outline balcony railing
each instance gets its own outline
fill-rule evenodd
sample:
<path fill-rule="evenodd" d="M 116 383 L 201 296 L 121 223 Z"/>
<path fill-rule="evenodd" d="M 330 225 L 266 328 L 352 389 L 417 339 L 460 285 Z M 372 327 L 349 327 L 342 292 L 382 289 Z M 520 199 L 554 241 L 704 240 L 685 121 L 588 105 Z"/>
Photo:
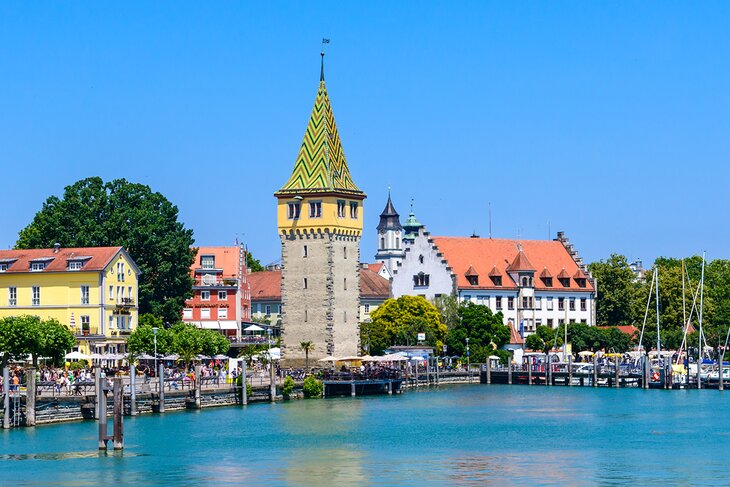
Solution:
<path fill-rule="evenodd" d="M 238 279 L 234 278 L 214 278 L 209 275 L 201 277 L 197 277 L 194 282 L 194 286 L 199 287 L 238 287 Z"/>

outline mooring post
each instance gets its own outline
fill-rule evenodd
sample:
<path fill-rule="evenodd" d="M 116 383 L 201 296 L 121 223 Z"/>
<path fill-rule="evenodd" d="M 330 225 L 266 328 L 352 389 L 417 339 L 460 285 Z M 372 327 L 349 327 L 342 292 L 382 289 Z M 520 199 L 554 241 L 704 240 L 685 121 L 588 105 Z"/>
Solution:
<path fill-rule="evenodd" d="M 3 367 L 3 409 L 4 413 L 3 422 L 3 429 L 10 429 L 10 388 L 9 367 Z"/>
<path fill-rule="evenodd" d="M 644 389 L 648 389 L 649 385 L 649 365 L 648 356 L 645 355 L 643 358 L 642 372 L 643 380 L 643 387 Z"/>
<path fill-rule="evenodd" d="M 98 448 L 101 450 L 107 450 L 107 402 L 105 382 L 107 379 L 99 374 L 99 379 L 96 385 L 97 391 L 98 413 Z"/>
<path fill-rule="evenodd" d="M 101 389 L 101 382 L 102 375 L 100 367 L 94 367 L 94 374 L 95 394 L 96 398 L 95 413 L 95 418 L 98 420 L 100 417 L 100 407 L 101 397 L 100 393 Z"/>
<path fill-rule="evenodd" d="M 724 369 L 723 365 L 724 357 L 724 353 L 722 354 L 720 358 L 719 363 L 719 373 L 718 377 L 719 381 L 718 387 L 720 391 L 724 391 L 724 384 L 723 377 Z"/>
<path fill-rule="evenodd" d="M 550 353 L 547 354 L 546 375 L 546 384 L 544 385 L 551 386 L 552 384 L 552 359 Z"/>
<path fill-rule="evenodd" d="M 165 406 L 164 401 L 165 403 L 164 379 L 164 364 L 159 364 L 158 373 L 159 395 L 158 393 L 159 405 L 159 413 L 165 413 Z"/>
<path fill-rule="evenodd" d="M 246 366 L 246 362 L 245 358 L 241 360 L 241 367 L 242 389 L 241 393 L 242 401 L 241 400 L 242 406 L 247 405 L 248 401 L 247 391 Z"/>
<path fill-rule="evenodd" d="M 201 409 L 202 407 L 201 397 L 202 379 L 201 375 L 202 371 L 202 365 L 196 365 L 195 368 L 195 409 Z"/>
<path fill-rule="evenodd" d="M 568 386 L 572 386 L 573 370 L 573 357 L 571 353 L 569 356 L 568 354 Z"/>
<path fill-rule="evenodd" d="M 113 446 L 114 450 L 119 450 L 123 449 L 123 378 L 119 377 L 114 379 L 113 386 Z"/>
<path fill-rule="evenodd" d="M 435 357 L 436 378 L 436 384 L 439 385 L 440 383 L 439 364 L 438 357 Z"/>
<path fill-rule="evenodd" d="M 390 395 L 392 395 L 392 381 L 390 380 L 388 380 L 387 389 L 387 393 Z"/>
<path fill-rule="evenodd" d="M 620 360 L 619 362 L 620 357 L 616 356 L 615 359 L 615 374 L 614 387 L 618 388 L 619 387 L 620 375 Z"/>
<path fill-rule="evenodd" d="M 356 387 L 354 382 L 352 382 L 351 385 L 351 397 L 355 397 L 356 395 Z"/>
<path fill-rule="evenodd" d="M 533 385 L 532 374 L 532 365 L 530 362 L 530 358 L 528 358 L 527 361 L 528 382 L 528 385 Z"/>
<path fill-rule="evenodd" d="M 491 359 L 488 358 L 487 360 L 486 371 L 486 384 L 491 384 Z"/>
<path fill-rule="evenodd" d="M 34 426 L 36 423 L 35 415 L 36 397 L 36 370 L 32 368 L 27 370 L 26 379 L 27 377 L 26 388 L 26 426 Z"/>
<path fill-rule="evenodd" d="M 130 369 L 130 416 L 137 416 L 136 401 L 136 366 L 131 364 Z"/>
<path fill-rule="evenodd" d="M 592 385 L 593 387 L 597 387 L 598 383 L 598 358 L 597 354 L 593 354 L 593 381 Z"/>
<path fill-rule="evenodd" d="M 275 402 L 276 398 L 276 389 L 275 370 L 275 366 L 274 362 L 270 357 L 270 398 L 271 402 Z"/>
<path fill-rule="evenodd" d="M 508 371 L 508 384 L 512 385 L 512 366 L 511 353 L 508 359 L 508 363 L 507 367 Z"/>

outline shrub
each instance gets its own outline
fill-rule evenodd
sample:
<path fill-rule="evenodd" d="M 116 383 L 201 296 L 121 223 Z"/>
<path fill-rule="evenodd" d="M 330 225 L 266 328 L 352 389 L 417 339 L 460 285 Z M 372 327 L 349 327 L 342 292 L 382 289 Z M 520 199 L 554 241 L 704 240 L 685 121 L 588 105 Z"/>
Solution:
<path fill-rule="evenodd" d="M 312 376 L 308 376 L 304 381 L 303 386 L 303 393 L 306 398 L 312 398 L 321 397 L 323 389 L 323 383 Z"/>
<path fill-rule="evenodd" d="M 285 397 L 289 397 L 293 391 L 294 389 L 294 381 L 292 377 L 288 376 L 284 379 L 282 387 L 282 393 Z"/>
<path fill-rule="evenodd" d="M 248 381 L 246 384 L 246 393 L 247 397 L 251 397 L 252 395 L 252 387 L 251 385 Z M 240 387 L 242 382 L 242 376 L 238 376 L 235 380 L 235 385 Z"/>
<path fill-rule="evenodd" d="M 80 361 L 71 362 L 69 368 L 73 371 L 75 371 L 88 367 L 88 362 L 85 360 L 78 360 Z"/>

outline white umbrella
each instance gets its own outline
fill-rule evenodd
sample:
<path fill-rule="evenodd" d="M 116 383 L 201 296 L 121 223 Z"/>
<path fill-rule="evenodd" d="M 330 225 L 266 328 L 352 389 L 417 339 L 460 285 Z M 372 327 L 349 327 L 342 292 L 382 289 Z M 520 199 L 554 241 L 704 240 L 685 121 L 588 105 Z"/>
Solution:
<path fill-rule="evenodd" d="M 264 331 L 264 328 L 254 324 L 252 324 L 244 329 L 244 331 Z"/>
<path fill-rule="evenodd" d="M 88 359 L 91 357 L 78 351 L 74 351 L 74 352 L 67 353 L 64 357 L 66 359 L 71 360 L 75 360 Z"/>
<path fill-rule="evenodd" d="M 337 359 L 337 361 L 344 362 L 358 361 L 362 360 L 362 357 L 356 356 L 345 356 L 347 357 L 342 357 Z"/>
<path fill-rule="evenodd" d="M 399 354 L 389 354 L 382 357 L 381 360 L 385 362 L 406 361 L 409 359 L 403 355 Z"/>
<path fill-rule="evenodd" d="M 414 356 L 410 358 L 410 361 L 424 361 L 425 359 L 424 357 L 420 356 Z"/>
<path fill-rule="evenodd" d="M 318 360 L 318 362 L 335 362 L 340 360 L 333 356 L 327 356 L 323 358 Z"/>
<path fill-rule="evenodd" d="M 594 353 L 590 351 L 582 351 L 577 354 L 580 356 L 590 356 L 594 355 Z"/>

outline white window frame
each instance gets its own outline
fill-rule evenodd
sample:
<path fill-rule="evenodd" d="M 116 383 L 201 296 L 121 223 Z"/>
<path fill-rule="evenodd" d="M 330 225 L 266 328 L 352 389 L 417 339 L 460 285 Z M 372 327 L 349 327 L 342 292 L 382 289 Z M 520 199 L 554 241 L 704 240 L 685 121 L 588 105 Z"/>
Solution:
<path fill-rule="evenodd" d="M 265 315 L 271 315 L 271 305 L 265 305 Z"/>
<path fill-rule="evenodd" d="M 359 206 L 358 202 L 354 201 L 349 202 L 350 210 L 350 218 L 353 219 L 358 219 L 358 210 Z"/>
<path fill-rule="evenodd" d="M 321 199 L 316 201 L 309 201 L 309 219 L 322 218 L 322 203 Z"/>
<path fill-rule="evenodd" d="M 217 313 L 217 318 L 220 319 L 228 319 L 228 308 L 218 308 Z"/>
<path fill-rule="evenodd" d="M 210 301 L 210 291 L 206 290 L 202 290 L 200 295 L 201 299 L 201 301 Z"/>
<path fill-rule="evenodd" d="M 364 306 L 364 313 L 369 314 L 370 312 L 370 304 L 365 303 Z"/>
<path fill-rule="evenodd" d="M 17 287 L 12 286 L 8 288 L 8 300 L 9 306 L 17 306 Z"/>
<path fill-rule="evenodd" d="M 83 262 L 81 261 L 69 261 L 68 266 L 68 270 L 71 271 L 77 271 L 81 270 L 83 266 Z"/>
<path fill-rule="evenodd" d="M 213 255 L 202 255 L 201 258 L 201 268 L 204 269 L 215 269 L 215 256 Z"/>
<path fill-rule="evenodd" d="M 226 301 L 228 296 L 228 292 L 225 290 L 219 290 L 218 293 L 218 300 L 221 301 Z"/>
<path fill-rule="evenodd" d="M 210 319 L 210 308 L 201 308 L 201 320 L 204 319 Z"/>
<path fill-rule="evenodd" d="M 535 309 L 538 310 L 542 310 L 542 297 L 536 296 L 535 299 Z"/>
<path fill-rule="evenodd" d="M 31 265 L 30 271 L 33 272 L 39 272 L 44 270 L 46 266 L 46 262 L 32 262 Z"/>
<path fill-rule="evenodd" d="M 183 311 L 183 319 L 192 319 L 193 315 L 193 309 L 191 308 L 184 308 Z"/>
<path fill-rule="evenodd" d="M 546 300 L 546 310 L 549 311 L 553 311 L 554 307 L 553 297 L 547 297 Z"/>
<path fill-rule="evenodd" d="M 32 298 L 32 306 L 40 306 L 41 295 L 40 290 L 40 286 L 32 286 L 32 294 L 31 292 Z"/>
<path fill-rule="evenodd" d="M 86 305 L 90 304 L 90 287 L 87 285 L 82 285 L 81 287 L 80 285 L 81 303 L 82 305 Z"/>
<path fill-rule="evenodd" d="M 8 270 L 9 266 L 9 264 L 5 263 L 0 263 L 0 272 L 5 272 Z"/>

